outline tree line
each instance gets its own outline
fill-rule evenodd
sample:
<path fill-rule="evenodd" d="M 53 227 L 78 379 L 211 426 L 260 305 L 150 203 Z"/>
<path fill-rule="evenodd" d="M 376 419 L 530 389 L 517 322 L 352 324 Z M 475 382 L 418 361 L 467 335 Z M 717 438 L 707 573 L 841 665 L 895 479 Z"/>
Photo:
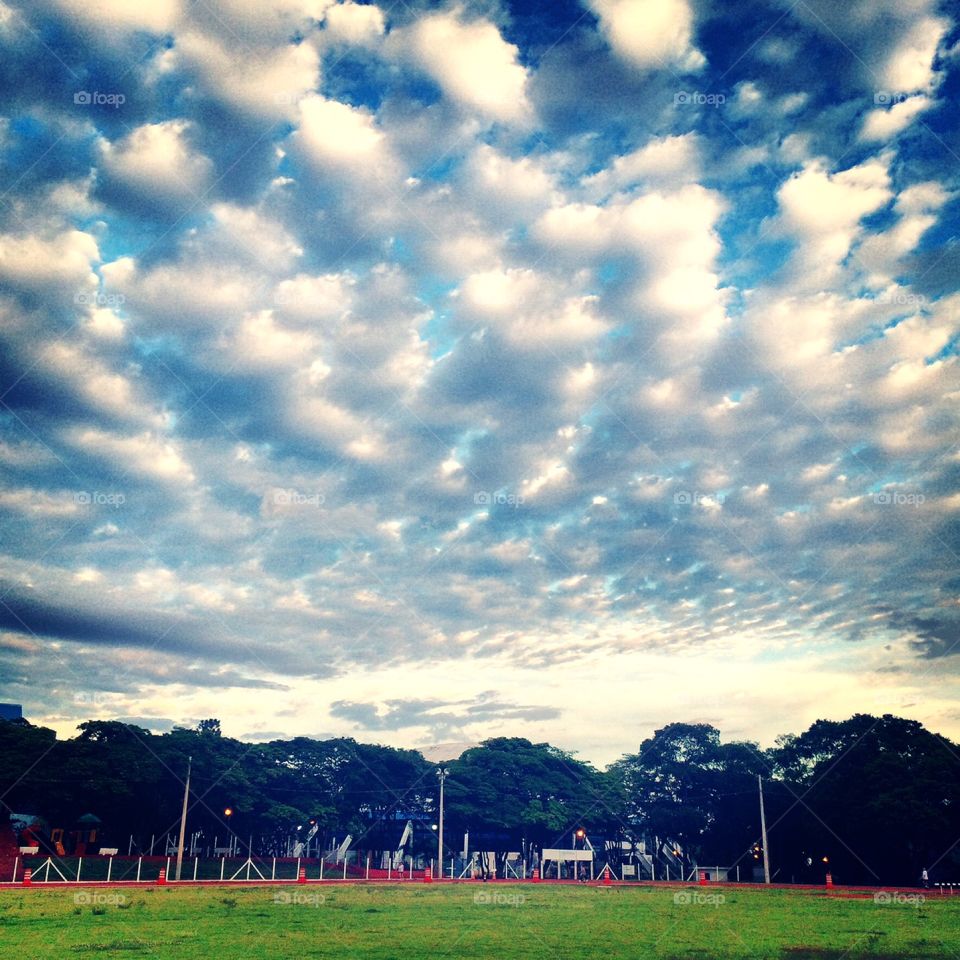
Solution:
<path fill-rule="evenodd" d="M 802 734 L 781 736 L 770 749 L 747 741 L 723 742 L 717 728 L 703 723 L 669 723 L 604 771 L 550 744 L 518 738 L 492 738 L 445 766 L 445 855 L 458 851 L 468 831 L 471 849 L 498 851 L 571 846 L 581 830 L 606 857 L 642 843 L 662 878 L 670 864 L 740 867 L 741 879 L 751 879 L 762 858 L 757 777 L 763 780 L 773 880 L 783 882 L 821 882 L 828 870 L 842 883 L 914 883 L 926 867 L 933 879 L 960 880 L 960 747 L 909 719 L 859 714 L 843 721 L 818 720 Z M 52 730 L 21 721 L 0 721 L 0 801 L 5 812 L 36 814 L 52 825 L 68 827 L 89 812 L 101 819 L 105 836 L 125 854 L 129 835 L 142 851 L 151 835 L 177 834 L 187 758 L 192 757 L 190 830 L 212 836 L 257 836 L 260 853 L 282 853 L 289 838 L 317 824 L 321 840 L 354 836 L 353 850 L 387 850 L 396 841 L 397 825 L 410 818 L 427 826 L 417 842 L 428 854 L 438 810 L 438 768 L 417 751 L 336 738 L 321 741 L 303 737 L 252 744 L 223 736 L 217 719 L 159 734 L 118 721 L 91 720 L 80 725 L 76 737 L 59 741 Z"/>

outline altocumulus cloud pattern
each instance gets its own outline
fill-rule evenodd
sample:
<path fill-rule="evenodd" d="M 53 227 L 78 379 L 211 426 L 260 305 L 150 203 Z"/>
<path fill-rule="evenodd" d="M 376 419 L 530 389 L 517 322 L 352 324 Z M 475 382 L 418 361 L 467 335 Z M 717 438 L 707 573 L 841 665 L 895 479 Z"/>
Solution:
<path fill-rule="evenodd" d="M 855 710 L 911 715 L 956 737 L 960 654 L 957 323 L 960 303 L 957 11 L 928 0 L 750 0 L 596 0 L 355 3 L 317 0 L 4 1 L 0 6 L 2 204 L 0 208 L 1 662 L 5 696 L 64 733 L 87 716 L 129 717 L 159 730 L 190 717 L 221 716 L 233 736 L 390 732 L 394 744 L 518 733 L 611 759 L 666 720 L 702 719 L 755 738 Z"/>

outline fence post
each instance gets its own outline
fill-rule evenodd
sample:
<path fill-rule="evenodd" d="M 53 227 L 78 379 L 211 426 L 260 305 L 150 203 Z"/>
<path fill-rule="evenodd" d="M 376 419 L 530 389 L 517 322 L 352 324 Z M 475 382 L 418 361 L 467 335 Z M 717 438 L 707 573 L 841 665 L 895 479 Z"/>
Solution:
<path fill-rule="evenodd" d="M 17 872 L 19 863 L 19 854 L 15 859 L 14 863 L 12 880 L 11 882 L 16 883 Z"/>
<path fill-rule="evenodd" d="M 76 882 L 80 882 L 82 863 L 83 858 L 81 856 L 78 860 Z"/>
<path fill-rule="evenodd" d="M 111 855 L 108 860 L 107 882 L 109 883 L 111 879 L 113 857 Z"/>
<path fill-rule="evenodd" d="M 170 862 L 170 858 L 169 855 L 166 859 L 166 866 L 165 870 L 166 872 L 166 876 L 169 876 Z"/>
<path fill-rule="evenodd" d="M 225 858 L 223 855 L 221 858 L 221 868 L 220 877 L 221 883 L 224 879 L 225 865 Z"/>
<path fill-rule="evenodd" d="M 324 867 L 324 859 L 321 855 L 320 862 L 320 871 L 319 878 L 322 882 L 323 879 Z"/>
<path fill-rule="evenodd" d="M 198 856 L 195 856 L 195 859 L 193 875 L 193 880 L 195 883 L 197 879 L 198 865 Z"/>
<path fill-rule="evenodd" d="M 275 880 L 276 864 L 276 857 L 272 857 L 271 881 Z"/>
<path fill-rule="evenodd" d="M 138 859 L 136 882 L 140 883 L 141 874 L 142 858 L 142 854 Z"/>

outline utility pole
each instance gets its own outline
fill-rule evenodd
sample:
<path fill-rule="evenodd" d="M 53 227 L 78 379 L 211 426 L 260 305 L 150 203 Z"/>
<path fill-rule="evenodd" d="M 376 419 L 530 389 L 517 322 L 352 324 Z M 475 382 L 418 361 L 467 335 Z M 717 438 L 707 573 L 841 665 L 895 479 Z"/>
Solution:
<path fill-rule="evenodd" d="M 181 878 L 181 874 L 186 826 L 190 782 L 192 763 L 192 757 L 188 757 L 188 770 L 184 792 L 177 853 L 176 868 L 176 876 L 175 878 L 178 882 Z"/>
<path fill-rule="evenodd" d="M 766 885 L 771 883 L 768 843 L 762 783 L 761 777 L 758 773 L 758 781 L 760 808 L 761 826 L 764 870 L 764 881 Z"/>
<path fill-rule="evenodd" d="M 444 823 L 444 781 L 447 774 L 446 766 L 440 765 L 438 772 L 440 785 L 439 800 L 438 846 L 438 879 L 443 879 L 443 845 Z"/>

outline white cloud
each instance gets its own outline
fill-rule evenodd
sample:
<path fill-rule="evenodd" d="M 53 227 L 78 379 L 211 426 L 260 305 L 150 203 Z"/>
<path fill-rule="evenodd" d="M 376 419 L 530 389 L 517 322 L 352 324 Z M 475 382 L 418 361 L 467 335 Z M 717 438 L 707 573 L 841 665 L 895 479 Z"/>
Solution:
<path fill-rule="evenodd" d="M 482 144 L 472 152 L 465 165 L 464 178 L 468 189 L 474 190 L 479 196 L 479 211 L 481 215 L 489 204 L 501 204 L 513 211 L 515 216 L 527 213 L 533 208 L 546 206 L 555 194 L 554 178 L 535 157 L 510 158 L 487 144 Z"/>
<path fill-rule="evenodd" d="M 13 286 L 50 293 L 52 288 L 58 288 L 69 295 L 78 293 L 87 294 L 96 287 L 96 277 L 91 265 L 99 260 L 100 256 L 96 239 L 87 232 L 68 230 L 46 239 L 34 234 L 22 236 L 0 233 L 0 276 Z"/>
<path fill-rule="evenodd" d="M 385 32 L 385 20 L 382 10 L 374 4 L 361 4 L 353 3 L 348 1 L 328 8 L 325 15 L 325 36 L 334 42 L 367 46 L 373 46 L 381 40 Z"/>
<path fill-rule="evenodd" d="M 378 180 L 394 174 L 394 164 L 385 135 L 370 112 L 342 102 L 313 95 L 301 101 L 299 105 L 300 120 L 294 138 L 309 160 L 317 165 L 346 177 L 361 180 Z"/>
<path fill-rule="evenodd" d="M 565 347 L 596 340 L 609 326 L 596 315 L 596 297 L 565 295 L 562 285 L 554 279 L 530 269 L 501 268 L 468 276 L 459 290 L 461 307 L 471 319 L 489 322 L 512 344 L 519 350 L 561 350 Z"/>
<path fill-rule="evenodd" d="M 182 263 L 163 263 L 148 267 L 129 257 L 124 257 L 102 266 L 101 274 L 108 289 L 123 295 L 134 326 L 151 322 L 160 328 L 179 330 L 216 328 L 222 323 L 246 311 L 263 296 L 261 282 L 243 264 L 206 262 L 202 259 L 187 256 Z"/>
<path fill-rule="evenodd" d="M 128 470 L 138 476 L 175 484 L 192 484 L 195 478 L 193 472 L 178 443 L 151 432 L 136 434 L 120 434 L 95 427 L 69 427 L 64 432 L 64 439 L 77 449 Z"/>
<path fill-rule="evenodd" d="M 506 122 L 525 122 L 530 116 L 530 106 L 526 95 L 527 72 L 518 61 L 518 48 L 504 40 L 494 24 L 482 19 L 464 22 L 456 12 L 434 14 L 421 18 L 411 25 L 392 32 L 389 39 L 401 58 L 411 60 L 418 68 L 434 78 L 446 95 L 468 110 L 477 112 L 486 118 Z"/>
<path fill-rule="evenodd" d="M 305 33 L 314 21 L 322 20 L 326 11 L 335 0 L 217 0 L 216 5 L 190 4 L 191 21 L 207 32 L 226 36 L 241 48 L 240 59 L 247 56 L 253 48 L 276 46 L 287 42 L 296 33 Z"/>
<path fill-rule="evenodd" d="M 306 43 L 294 44 L 284 43 L 275 47 L 255 47 L 239 57 L 228 44 L 201 32 L 189 31 L 178 36 L 174 52 L 175 59 L 200 77 L 201 91 L 215 99 L 253 117 L 273 118 L 294 116 L 296 104 L 319 84 L 319 56 L 314 47 Z"/>
<path fill-rule="evenodd" d="M 203 192 L 212 179 L 213 165 L 209 159 L 191 148 L 188 137 L 192 125 L 186 120 L 171 120 L 158 123 L 142 125 L 114 143 L 105 140 L 100 143 L 101 167 L 108 177 L 135 193 L 163 203 L 181 203 L 187 201 L 199 201 Z"/>
<path fill-rule="evenodd" d="M 654 328 L 659 360 L 668 365 L 681 364 L 713 347 L 721 330 L 727 325 L 724 293 L 713 264 L 722 247 L 714 228 L 725 207 L 722 195 L 694 183 L 667 194 L 655 191 L 601 207 L 581 204 L 570 204 L 554 208 L 541 217 L 533 229 L 536 237 L 546 246 L 578 259 L 600 257 L 609 253 L 633 256 L 639 266 L 629 305 L 644 315 Z"/>
<path fill-rule="evenodd" d="M 932 102 L 925 96 L 916 96 L 899 101 L 888 109 L 876 109 L 869 112 L 864 121 L 860 136 L 861 141 L 872 142 L 888 140 L 910 125 L 915 117 L 932 106 Z"/>
<path fill-rule="evenodd" d="M 693 44 L 693 12 L 688 0 L 588 0 L 588 4 L 600 19 L 600 29 L 616 53 L 630 63 L 645 70 L 675 66 L 685 70 L 698 70 L 706 63 L 705 58 Z"/>
<path fill-rule="evenodd" d="M 222 335 L 217 347 L 226 353 L 229 367 L 233 369 L 246 369 L 260 371 L 280 370 L 286 368 L 297 368 L 309 362 L 310 354 L 316 345 L 315 339 L 310 333 L 286 328 L 278 323 L 269 309 L 244 318 L 236 327 Z"/>
<path fill-rule="evenodd" d="M 202 247 L 222 260 L 232 262 L 246 262 L 260 269 L 271 271 L 282 271 L 290 269 L 303 254 L 303 249 L 286 228 L 259 209 L 224 203 L 215 203 L 210 208 L 212 221 L 205 230 L 201 243 Z"/>
<path fill-rule="evenodd" d="M 781 223 L 787 232 L 796 238 L 798 245 L 791 262 L 791 277 L 795 285 L 822 288 L 835 278 L 841 262 L 847 255 L 859 231 L 861 218 L 879 209 L 892 198 L 886 159 L 871 159 L 838 173 L 830 173 L 820 161 L 812 161 L 782 184 L 777 194 L 781 212 Z"/>
<path fill-rule="evenodd" d="M 62 492 L 55 494 L 46 491 L 25 488 L 0 490 L 0 509 L 8 510 L 31 517 L 41 518 L 72 517 L 81 509 L 75 497 L 69 492 Z"/>
<path fill-rule="evenodd" d="M 926 182 L 909 186 L 898 196 L 894 206 L 898 218 L 893 225 L 884 230 L 870 234 L 859 245 L 856 251 L 856 260 L 868 271 L 867 282 L 872 287 L 882 287 L 887 300 L 896 304 L 898 298 L 904 306 L 917 300 L 916 296 L 909 291 L 897 290 L 893 284 L 894 277 L 899 272 L 901 259 L 916 248 L 922 236 L 937 220 L 936 213 L 950 197 L 938 182 Z"/>
<path fill-rule="evenodd" d="M 124 420 L 145 422 L 155 427 L 161 426 L 163 422 L 162 416 L 142 403 L 138 397 L 130 378 L 112 370 L 97 357 L 90 352 L 64 341 L 51 341 L 42 346 L 36 356 L 41 367 L 57 378 L 63 387 L 69 388 L 91 406 L 113 417 Z"/>
<path fill-rule="evenodd" d="M 121 341 L 127 329 L 124 320 L 112 309 L 97 308 L 92 310 L 83 325 L 83 329 L 97 338 L 109 341 Z"/>
<path fill-rule="evenodd" d="M 932 67 L 937 48 L 949 29 L 949 21 L 932 16 L 926 16 L 906 24 L 902 40 L 891 53 L 887 62 L 882 68 L 881 75 L 883 82 L 890 91 L 900 93 L 918 91 L 929 91 L 937 84 L 937 76 Z"/>
<path fill-rule="evenodd" d="M 695 132 L 652 139 L 632 153 L 616 157 L 611 166 L 584 179 L 584 186 L 590 196 L 602 198 L 616 191 L 623 190 L 641 183 L 647 186 L 676 186 L 695 181 L 699 177 L 700 165 L 698 138 Z"/>
<path fill-rule="evenodd" d="M 157 0 L 148 4 L 131 4 L 123 0 L 100 0 L 96 3 L 90 3 L 83 0 L 52 0 L 52 4 L 77 23 L 89 31 L 112 36 L 120 36 L 135 31 L 145 31 L 155 33 L 170 32 L 180 19 L 183 10 L 181 0 Z"/>
<path fill-rule="evenodd" d="M 278 312 L 301 319 L 320 319 L 340 317 L 349 311 L 353 303 L 353 290 L 356 280 L 351 274 L 328 274 L 316 276 L 299 274 L 278 283 L 273 298 Z"/>

